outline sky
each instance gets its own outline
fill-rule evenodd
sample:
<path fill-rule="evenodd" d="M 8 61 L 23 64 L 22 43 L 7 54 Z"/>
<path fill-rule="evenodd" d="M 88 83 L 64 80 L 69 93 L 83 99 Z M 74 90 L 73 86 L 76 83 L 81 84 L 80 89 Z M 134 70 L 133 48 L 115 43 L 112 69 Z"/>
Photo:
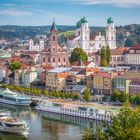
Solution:
<path fill-rule="evenodd" d="M 85 16 L 88 18 L 90 27 L 91 26 L 105 26 L 108 17 L 113 17 L 114 21 L 117 26 L 121 25 L 136 24 L 140 24 L 140 0 L 0 0 L 0 25 L 18 25 L 33 26 L 48 25 L 52 24 L 53 18 L 54 18 L 57 25 L 76 25 L 76 22 L 80 19 Z"/>

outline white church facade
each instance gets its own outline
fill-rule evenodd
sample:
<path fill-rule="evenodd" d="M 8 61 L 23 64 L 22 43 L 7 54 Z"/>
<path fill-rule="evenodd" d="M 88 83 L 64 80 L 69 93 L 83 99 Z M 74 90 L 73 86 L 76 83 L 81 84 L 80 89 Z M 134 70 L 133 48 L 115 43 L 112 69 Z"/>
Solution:
<path fill-rule="evenodd" d="M 29 50 L 32 51 L 40 51 L 44 50 L 44 44 L 45 46 L 44 41 L 43 39 L 38 39 L 40 40 L 35 41 L 32 39 L 30 39 L 29 42 Z"/>
<path fill-rule="evenodd" d="M 115 49 L 116 47 L 116 31 L 113 19 L 110 17 L 107 21 L 106 31 L 106 35 L 103 35 L 100 33 L 94 37 L 91 37 L 90 34 L 90 29 L 88 23 L 88 19 L 85 17 L 84 17 L 77 22 L 77 27 L 75 35 L 75 37 L 67 40 L 67 45 L 69 50 L 72 51 L 74 48 L 79 47 L 81 48 L 87 53 L 95 52 L 99 50 L 104 46 L 109 45 L 110 49 Z"/>

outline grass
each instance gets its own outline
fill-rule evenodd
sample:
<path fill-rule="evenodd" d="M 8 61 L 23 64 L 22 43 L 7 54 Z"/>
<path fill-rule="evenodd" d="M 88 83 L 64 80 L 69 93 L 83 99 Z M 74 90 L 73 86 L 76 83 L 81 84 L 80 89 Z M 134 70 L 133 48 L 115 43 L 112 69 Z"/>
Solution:
<path fill-rule="evenodd" d="M 62 34 L 66 37 L 74 36 L 75 34 L 75 30 L 69 30 L 71 31 L 62 32 L 59 34 L 61 37 Z"/>

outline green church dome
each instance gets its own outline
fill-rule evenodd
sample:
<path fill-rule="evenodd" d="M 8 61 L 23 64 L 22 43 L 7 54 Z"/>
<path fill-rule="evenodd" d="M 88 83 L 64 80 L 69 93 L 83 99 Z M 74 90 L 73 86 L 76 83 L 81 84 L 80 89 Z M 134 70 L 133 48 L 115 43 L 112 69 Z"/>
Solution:
<path fill-rule="evenodd" d="M 79 28 L 81 27 L 81 22 L 80 21 L 76 23 L 78 24 L 76 25 L 78 29 Z"/>
<path fill-rule="evenodd" d="M 82 23 L 87 23 L 88 21 L 88 19 L 84 16 L 81 20 L 80 18 L 80 22 L 79 20 L 76 25 L 78 29 L 79 28 L 80 28 Z"/>
<path fill-rule="evenodd" d="M 108 24 L 114 23 L 114 21 L 112 17 L 109 17 L 107 21 Z"/>
<path fill-rule="evenodd" d="M 81 22 L 82 23 L 87 23 L 88 21 L 88 20 L 85 16 L 80 20 Z"/>

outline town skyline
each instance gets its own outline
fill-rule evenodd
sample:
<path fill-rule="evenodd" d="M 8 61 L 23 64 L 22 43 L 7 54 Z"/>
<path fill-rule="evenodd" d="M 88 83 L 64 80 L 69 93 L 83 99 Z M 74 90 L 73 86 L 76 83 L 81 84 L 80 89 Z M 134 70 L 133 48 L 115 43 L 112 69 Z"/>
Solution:
<path fill-rule="evenodd" d="M 61 0 L 57 0 L 53 1 L 49 0 L 42 0 L 38 2 L 37 0 L 24 1 L 22 0 L 2 0 L 0 3 L 1 8 L 0 13 L 0 18 L 3 19 L 0 24 L 1 25 L 11 25 L 32 26 L 38 26 L 51 25 L 53 18 L 55 18 L 56 24 L 59 25 L 75 25 L 76 22 L 84 16 L 88 18 L 90 27 L 91 26 L 104 26 L 106 25 L 106 21 L 108 17 L 113 17 L 115 22 L 116 27 L 117 26 L 121 25 L 136 24 L 140 24 L 140 19 L 136 18 L 139 16 L 140 10 L 140 2 L 137 0 L 133 1 L 125 0 L 120 1 L 122 2 L 107 0 L 106 1 L 100 0 L 99 1 L 93 0 L 66 0 L 68 1 Z"/>

